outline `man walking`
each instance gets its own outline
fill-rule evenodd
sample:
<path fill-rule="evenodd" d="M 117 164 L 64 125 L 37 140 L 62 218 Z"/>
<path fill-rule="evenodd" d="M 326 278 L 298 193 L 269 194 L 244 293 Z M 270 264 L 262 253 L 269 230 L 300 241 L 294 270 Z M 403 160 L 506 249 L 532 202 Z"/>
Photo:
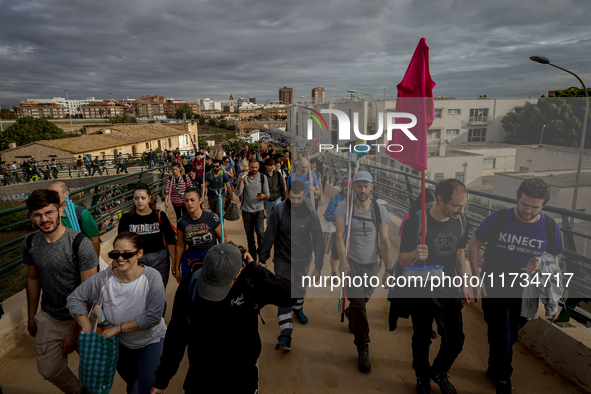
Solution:
<path fill-rule="evenodd" d="M 100 232 L 93 216 L 87 209 L 81 206 L 75 205 L 75 214 L 81 231 L 92 243 L 96 253 L 100 258 L 100 242 L 99 238 Z M 65 212 L 65 197 L 70 197 L 70 192 L 66 183 L 62 181 L 56 181 L 49 186 L 49 190 L 57 191 L 60 201 L 60 205 L 63 209 L 63 212 L 61 216 L 61 224 L 66 227 L 71 229 L 72 225 Z"/>
<path fill-rule="evenodd" d="M 249 252 L 253 259 L 257 260 L 257 252 L 261 247 L 264 234 L 264 203 L 269 197 L 269 184 L 264 175 L 259 172 L 259 162 L 255 159 L 249 160 L 249 172 L 245 172 L 241 177 L 236 188 L 236 196 L 243 195 L 241 204 L 243 221 L 247 239 Z M 257 237 L 257 241 L 255 245 L 255 231 Z"/>
<path fill-rule="evenodd" d="M 310 181 L 309 164 L 307 158 L 302 158 L 298 161 L 297 168 L 297 172 L 292 173 L 287 180 L 287 186 L 289 187 L 292 181 L 297 180 L 303 182 L 306 187 L 306 199 L 311 200 L 310 190 L 310 186 L 312 186 L 311 190 L 312 190 L 315 196 L 321 197 L 321 189 L 319 185 L 318 179 L 315 174 L 311 173 L 312 181 L 312 185 L 310 185 Z"/>
<path fill-rule="evenodd" d="M 121 172 L 125 171 L 125 173 L 128 173 L 126 166 L 126 162 L 125 157 L 123 157 L 122 153 L 119 153 L 118 157 L 117 155 L 117 167 L 116 174 L 120 174 L 119 173 L 121 169 Z"/>
<path fill-rule="evenodd" d="M 233 198 L 231 181 L 228 175 L 221 170 L 221 160 L 216 160 L 212 162 L 211 170 L 205 173 L 205 186 L 207 190 L 208 203 L 211 211 L 219 215 L 219 202 L 218 195 L 222 194 L 222 207 L 226 206 L 226 201 L 231 202 Z M 226 199 L 226 193 L 228 199 Z"/>
<path fill-rule="evenodd" d="M 349 329 L 354 335 L 354 340 L 358 353 L 358 369 L 362 372 L 371 372 L 371 365 L 369 357 L 369 327 L 366 310 L 366 305 L 375 290 L 372 286 L 351 286 L 354 277 L 377 276 L 381 266 L 382 254 L 386 269 L 391 269 L 393 262 L 391 258 L 390 245 L 388 230 L 390 219 L 387 209 L 369 198 L 374 186 L 371 174 L 366 171 L 358 171 L 353 178 L 353 184 L 355 195 L 353 202 L 353 213 L 351 225 L 349 255 L 348 260 L 345 244 L 347 209 L 347 204 L 339 204 L 335 211 L 336 219 L 336 239 L 340 271 L 351 278 L 346 290 L 346 294 L 349 301 L 349 305 L 344 312 L 349 320 Z"/>
<path fill-rule="evenodd" d="M 206 256 L 203 267 L 193 272 L 180 283 L 175 296 L 172 315 L 166 334 L 163 350 L 151 394 L 162 393 L 178 370 L 181 361 L 188 347 L 189 366 L 183 386 L 185 394 L 207 393 L 220 394 L 258 394 L 258 372 L 257 361 L 261 351 L 261 341 L 258 328 L 258 315 L 264 306 L 270 304 L 286 307 L 293 305 L 289 281 L 274 275 L 266 269 L 256 264 L 248 253 L 243 253 L 235 246 L 229 243 L 212 246 Z"/>
<path fill-rule="evenodd" d="M 99 156 L 95 156 L 94 160 L 92 162 L 92 175 L 90 176 L 94 176 L 94 174 L 98 171 L 100 176 L 101 174 L 102 176 L 101 164 L 99 158 Z"/>
<path fill-rule="evenodd" d="M 541 178 L 531 178 L 522 182 L 517 190 L 517 207 L 494 212 L 485 219 L 474 233 L 469 245 L 469 257 L 472 275 L 480 278 L 479 263 L 479 248 L 487 241 L 482 270 L 488 278 L 502 275 L 527 273 L 531 275 L 537 272 L 540 264 L 539 257 L 546 252 L 555 255 L 559 258 L 564 251 L 561 232 L 556 222 L 540 210 L 550 201 L 551 190 L 548 184 Z M 487 374 L 495 385 L 498 394 L 511 393 L 512 388 L 511 377 L 513 372 L 512 361 L 513 351 L 512 347 L 517 340 L 519 331 L 528 320 L 521 317 L 522 287 L 516 283 L 513 287 L 506 284 L 501 288 L 499 282 L 493 287 L 490 282 L 485 280 L 482 290 L 482 308 L 488 327 L 489 358 Z M 475 303 L 481 298 L 481 288 L 474 288 Z"/>
<path fill-rule="evenodd" d="M 77 160 L 76 163 L 78 173 L 78 177 L 84 176 L 84 160 L 83 160 L 81 155 L 79 155 Z"/>
<path fill-rule="evenodd" d="M 270 194 L 269 199 L 265 201 L 265 208 L 267 221 L 267 225 L 269 218 L 274 207 L 278 205 L 285 197 L 286 192 L 285 181 L 281 174 L 275 168 L 275 160 L 271 158 L 268 158 L 265 163 L 267 169 L 267 173 L 266 175 L 269 186 L 269 190 Z"/>
<path fill-rule="evenodd" d="M 91 159 L 90 154 L 86 154 L 88 155 L 84 156 L 84 165 L 86 170 L 85 173 L 86 176 L 90 176 L 91 172 Z"/>
<path fill-rule="evenodd" d="M 438 384 L 443 394 L 452 394 L 457 392 L 447 376 L 449 370 L 462 350 L 465 337 L 463 330 L 462 310 L 464 301 L 469 302 L 471 297 L 470 290 L 466 287 L 452 287 L 444 288 L 434 299 L 432 294 L 418 294 L 417 298 L 396 301 L 408 303 L 413 326 L 412 348 L 413 356 L 412 366 L 417 378 L 417 392 L 422 393 L 431 393 L 431 380 Z M 466 272 L 465 255 L 465 247 L 467 243 L 468 226 L 464 212 L 468 205 L 468 193 L 463 183 L 456 179 L 447 179 L 440 182 L 435 189 L 437 205 L 426 211 L 426 234 L 425 245 L 421 245 L 418 235 L 420 232 L 419 215 L 413 215 L 404 223 L 399 260 L 401 266 L 409 267 L 419 260 L 421 265 L 432 266 L 443 266 L 443 273 L 448 277 L 464 276 Z M 441 339 L 440 349 L 432 365 L 429 361 L 433 319 L 436 321 Z"/>
<path fill-rule="evenodd" d="M 270 250 L 274 245 L 274 270 L 277 277 L 289 279 L 292 283 L 292 296 L 297 298 L 296 304 L 291 308 L 279 308 L 277 316 L 280 332 L 275 350 L 290 351 L 293 328 L 292 310 L 299 323 L 308 324 L 308 319 L 303 312 L 303 304 L 306 290 L 302 285 L 302 277 L 308 275 L 313 251 L 315 259 L 312 276 L 319 280 L 323 265 L 324 251 L 324 243 L 319 218 L 309 201 L 305 200 L 305 185 L 300 181 L 294 181 L 290 187 L 287 199 L 279 204 L 272 212 L 268 220 L 268 225 L 260 252 L 260 262 L 264 265 L 270 256 Z"/>
<path fill-rule="evenodd" d="M 37 189 L 31 193 L 26 202 L 31 218 L 40 230 L 27 236 L 23 242 L 23 262 L 28 268 L 27 284 L 28 328 L 29 334 L 35 338 L 38 372 L 64 393 L 86 393 L 78 379 L 68 367 L 68 354 L 76 349 L 78 336 L 81 328 L 72 318 L 66 306 L 66 299 L 79 285 L 97 272 L 98 258 L 89 240 L 83 235 L 61 225 L 59 216 L 63 213 L 58 193 L 50 190 Z M 43 296 L 41 300 L 41 311 L 37 313 L 41 292 Z"/>

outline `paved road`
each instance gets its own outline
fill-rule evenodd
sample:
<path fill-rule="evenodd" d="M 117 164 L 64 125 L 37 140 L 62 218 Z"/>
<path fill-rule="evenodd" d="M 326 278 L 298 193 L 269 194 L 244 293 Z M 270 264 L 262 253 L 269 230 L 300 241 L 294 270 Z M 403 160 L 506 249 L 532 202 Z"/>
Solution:
<path fill-rule="evenodd" d="M 275 306 L 266 306 L 261 313 L 266 325 L 259 324 L 263 349 L 259 360 L 261 393 L 340 393 L 415 393 L 415 379 L 411 364 L 411 342 L 412 329 L 409 321 L 401 319 L 397 331 L 389 332 L 386 319 L 389 305 L 386 299 L 372 299 L 368 305 L 371 335 L 370 354 L 373 370 L 365 375 L 358 372 L 356 350 L 346 324 L 341 323 L 337 311 L 337 301 L 333 299 L 307 299 L 303 308 L 311 321 L 305 327 L 295 322 L 291 353 L 282 353 L 274 350 L 278 329 Z M 476 308 L 469 306 L 464 308 L 464 330 L 466 334 L 466 343 L 450 374 L 452 381 L 460 393 L 495 393 L 494 388 L 485 375 L 488 348 L 486 341 L 486 327 L 481 314 Z M 0 361 L 0 382 L 5 394 L 51 394 L 59 391 L 37 374 L 33 339 L 29 337 Z M 513 379 L 515 393 L 579 393 L 577 389 L 562 381 L 543 361 L 538 359 L 518 343 L 515 347 L 514 365 L 516 369 Z M 182 393 L 182 383 L 188 367 L 186 356 L 166 393 Z M 229 238 L 247 245 L 241 221 L 225 223 Z M 125 384 L 117 374 L 112 393 L 125 393 Z M 171 306 L 177 285 L 172 281 L 167 288 L 167 302 Z M 77 373 L 78 358 L 75 353 L 69 360 L 70 367 Z M 432 346 L 431 359 L 435 356 L 439 343 L 437 338 Z M 328 276 L 330 269 L 327 257 L 323 274 Z M 238 329 L 236 337 L 227 340 L 239 341 L 240 337 Z M 109 251 L 110 244 L 103 245 L 103 251 Z M 174 217 L 174 212 L 170 208 L 169 216 Z M 167 320 L 171 317 L 169 308 L 167 314 Z M 438 394 L 439 390 L 435 385 L 434 392 Z M 207 354 L 202 360 L 207 363 Z"/>

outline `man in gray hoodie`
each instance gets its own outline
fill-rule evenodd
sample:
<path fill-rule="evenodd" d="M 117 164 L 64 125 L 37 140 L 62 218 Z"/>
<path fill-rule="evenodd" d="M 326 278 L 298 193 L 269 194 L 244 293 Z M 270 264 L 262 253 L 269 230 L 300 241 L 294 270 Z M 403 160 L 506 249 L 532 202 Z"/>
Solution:
<path fill-rule="evenodd" d="M 319 218 L 312 205 L 305 197 L 307 189 L 302 181 L 294 180 L 288 189 L 288 198 L 275 207 L 271 213 L 259 255 L 260 262 L 264 264 L 270 256 L 271 247 L 275 245 L 274 258 L 274 270 L 277 277 L 290 279 L 292 283 L 292 297 L 297 299 L 296 305 L 291 308 L 278 308 L 278 321 L 281 332 L 275 350 L 290 351 L 293 326 L 292 310 L 299 323 L 307 325 L 308 319 L 303 312 L 303 305 L 305 294 L 305 289 L 302 285 L 302 276 L 308 275 L 313 251 L 315 256 L 313 276 L 319 279 L 323 264 L 324 252 L 324 241 Z"/>

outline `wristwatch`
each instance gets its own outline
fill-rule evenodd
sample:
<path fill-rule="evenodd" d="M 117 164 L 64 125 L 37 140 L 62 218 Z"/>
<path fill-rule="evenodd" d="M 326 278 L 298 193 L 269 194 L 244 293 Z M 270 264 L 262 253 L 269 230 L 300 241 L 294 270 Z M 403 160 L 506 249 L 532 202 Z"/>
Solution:
<path fill-rule="evenodd" d="M 385 272 L 389 273 L 391 275 L 395 274 L 394 273 L 395 266 L 394 268 L 394 266 L 390 269 L 385 269 Z"/>

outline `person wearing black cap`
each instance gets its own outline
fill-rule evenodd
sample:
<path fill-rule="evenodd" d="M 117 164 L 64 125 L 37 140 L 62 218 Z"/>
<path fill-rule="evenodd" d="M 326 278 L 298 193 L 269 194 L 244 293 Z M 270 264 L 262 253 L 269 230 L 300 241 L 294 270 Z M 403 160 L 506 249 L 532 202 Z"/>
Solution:
<path fill-rule="evenodd" d="M 229 243 L 212 246 L 207 255 L 203 267 L 183 279 L 176 292 L 171 319 L 167 331 L 162 355 L 151 394 L 162 392 L 176 373 L 188 345 L 189 368 L 183 386 L 185 393 L 258 393 L 258 369 L 256 364 L 261 351 L 261 342 L 258 330 L 258 315 L 261 308 L 268 304 L 286 307 L 293 305 L 296 301 L 291 298 L 291 281 L 278 278 L 265 268 L 256 264 L 248 253 Z"/>

